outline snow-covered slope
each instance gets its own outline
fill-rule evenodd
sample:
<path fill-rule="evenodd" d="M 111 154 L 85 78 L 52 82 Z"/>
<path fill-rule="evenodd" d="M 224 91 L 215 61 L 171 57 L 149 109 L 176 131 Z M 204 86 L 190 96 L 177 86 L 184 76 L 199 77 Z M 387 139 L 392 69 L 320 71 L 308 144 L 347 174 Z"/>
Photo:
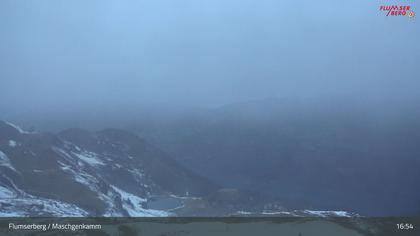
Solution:
<path fill-rule="evenodd" d="M 224 216 L 228 215 L 253 216 L 314 216 L 318 217 L 333 216 L 353 216 L 343 211 L 288 210 L 281 207 L 281 203 L 275 202 L 258 194 L 245 192 L 235 189 L 219 188 L 203 178 L 185 169 L 163 152 L 131 133 L 119 130 L 109 129 L 93 133 L 77 129 L 71 129 L 55 134 L 36 132 L 27 132 L 15 125 L 0 121 L 0 216 L 148 216 Z"/>
<path fill-rule="evenodd" d="M 115 130 L 106 130 L 95 133 L 91 133 L 80 130 L 68 130 L 56 135 L 45 133 L 32 133 L 10 123 L 0 122 L 0 216 L 169 216 L 175 214 L 169 210 L 162 210 L 150 209 L 147 203 L 152 196 L 183 196 L 188 192 L 197 196 L 205 194 L 205 191 L 211 191 L 214 185 L 180 167 L 163 153 L 157 149 L 149 145 L 136 136 L 123 131 Z"/>
<path fill-rule="evenodd" d="M 294 210 L 292 211 L 271 211 L 255 212 L 239 211 L 235 214 L 233 215 L 240 216 L 266 216 L 287 217 L 354 217 L 359 215 L 345 211 L 337 211 L 331 210 L 327 211 L 323 210 Z"/>

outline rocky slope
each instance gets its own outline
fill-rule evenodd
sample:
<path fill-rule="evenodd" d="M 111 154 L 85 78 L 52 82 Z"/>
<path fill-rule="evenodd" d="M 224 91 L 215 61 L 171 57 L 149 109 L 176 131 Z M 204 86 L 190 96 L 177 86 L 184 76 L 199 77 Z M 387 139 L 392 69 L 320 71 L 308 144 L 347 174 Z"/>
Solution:
<path fill-rule="evenodd" d="M 69 129 L 56 134 L 25 131 L 13 124 L 0 121 L 0 216 L 6 217 L 15 216 L 159 216 L 318 216 L 353 216 L 344 211 L 327 211 L 287 210 L 275 199 L 253 192 L 242 191 L 237 189 L 220 187 L 181 166 L 166 154 L 135 135 L 125 131 L 113 129 L 107 129 L 97 132 L 90 132 L 79 129 Z"/>
<path fill-rule="evenodd" d="M 149 199 L 160 198 L 186 199 L 190 196 L 200 197 L 215 190 L 216 186 L 202 178 L 182 168 L 165 154 L 136 136 L 124 131 L 109 129 L 94 133 L 76 129 L 67 130 L 56 135 L 45 133 L 27 132 L 12 124 L 0 121 L 0 215 L 7 216 L 40 215 L 79 216 L 166 216 L 175 214 L 169 209 L 152 209 L 148 207 Z M 183 203 L 179 200 L 172 204 L 177 206 Z"/>

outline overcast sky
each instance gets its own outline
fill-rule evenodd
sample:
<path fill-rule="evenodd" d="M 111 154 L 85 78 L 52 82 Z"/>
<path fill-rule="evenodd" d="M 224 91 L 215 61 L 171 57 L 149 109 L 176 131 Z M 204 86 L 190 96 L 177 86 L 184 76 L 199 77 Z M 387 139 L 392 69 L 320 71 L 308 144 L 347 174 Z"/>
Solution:
<path fill-rule="evenodd" d="M 318 1 L 240 0 L 185 0 L 109 1 L 43 0 L 35 1 L 13 0 L 1 0 L 0 5 L 0 110 L 49 106 L 53 104 L 158 104 L 196 106 L 217 106 L 234 102 L 275 96 L 280 97 L 346 96 L 351 97 L 365 96 L 376 99 L 395 97 L 415 97 L 419 95 L 420 81 L 420 25 L 418 17 L 413 19 L 406 17 L 387 17 L 378 8 L 385 1 L 368 1 L 364 0 L 344 1 L 322 0 Z M 417 1 L 398 1 L 394 3 L 411 5 L 415 12 L 420 14 L 420 7 Z"/>

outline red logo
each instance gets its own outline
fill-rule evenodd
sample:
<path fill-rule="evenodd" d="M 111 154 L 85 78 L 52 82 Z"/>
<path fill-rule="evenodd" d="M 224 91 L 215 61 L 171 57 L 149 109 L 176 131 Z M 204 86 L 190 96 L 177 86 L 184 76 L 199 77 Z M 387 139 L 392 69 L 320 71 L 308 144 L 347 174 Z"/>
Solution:
<path fill-rule="evenodd" d="M 408 11 L 410 12 L 407 12 L 408 17 L 410 17 L 410 18 L 415 16 L 414 12 L 412 11 Z"/>
<path fill-rule="evenodd" d="M 407 16 L 411 18 L 415 16 L 414 12 L 411 10 L 411 6 L 395 5 L 389 5 L 387 6 L 384 5 L 380 6 L 379 10 L 386 13 L 386 16 Z"/>

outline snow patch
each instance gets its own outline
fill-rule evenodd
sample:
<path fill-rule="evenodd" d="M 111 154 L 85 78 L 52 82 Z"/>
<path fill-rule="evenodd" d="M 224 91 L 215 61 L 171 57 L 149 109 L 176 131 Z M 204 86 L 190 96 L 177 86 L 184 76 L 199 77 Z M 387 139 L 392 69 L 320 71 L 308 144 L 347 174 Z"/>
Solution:
<path fill-rule="evenodd" d="M 62 171 L 66 171 L 72 168 L 71 167 L 70 165 L 67 165 L 60 161 L 58 161 L 59 166 L 60 164 L 60 169 L 64 170 Z"/>
<path fill-rule="evenodd" d="M 342 217 L 351 217 L 351 214 L 345 211 L 322 211 L 308 210 L 304 210 L 304 214 L 305 213 L 321 217 L 333 216 Z"/>
<path fill-rule="evenodd" d="M 0 217 L 7 217 L 40 216 L 44 216 L 71 217 L 78 217 L 87 216 L 89 213 L 73 204 L 66 203 L 55 200 L 43 198 L 36 198 L 32 196 L 30 197 L 21 198 L 5 199 L 0 199 L 0 205 L 4 205 L 1 210 Z"/>
<path fill-rule="evenodd" d="M 95 153 L 91 152 L 83 152 L 81 153 L 72 153 L 75 155 L 80 159 L 86 163 L 92 166 L 105 165 L 105 163 L 100 160 Z"/>
<path fill-rule="evenodd" d="M 170 197 L 184 200 L 201 200 L 202 198 L 200 197 L 188 196 L 189 194 L 188 190 L 186 193 L 186 196 L 179 196 L 172 194 L 169 195 Z"/>
<path fill-rule="evenodd" d="M 115 186 L 111 185 L 112 189 L 118 193 L 120 195 L 122 202 L 123 207 L 131 217 L 137 217 L 152 216 L 158 217 L 158 216 L 162 217 L 171 215 L 167 212 L 166 211 L 156 210 L 146 209 L 142 208 L 142 203 L 146 202 L 146 199 L 137 196 L 133 194 L 127 192 L 120 189 Z"/>
<path fill-rule="evenodd" d="M 237 211 L 237 214 L 244 215 L 249 215 L 254 214 L 252 212 L 242 211 Z"/>
<path fill-rule="evenodd" d="M 12 127 L 18 131 L 19 133 L 24 134 L 29 134 L 32 132 L 28 132 L 24 130 L 20 127 L 14 124 L 9 122 L 5 122 L 6 124 Z"/>
<path fill-rule="evenodd" d="M 0 199 L 12 198 L 16 196 L 14 192 L 2 186 L 0 186 Z"/>
<path fill-rule="evenodd" d="M 8 168 L 16 172 L 17 172 L 15 168 L 12 165 L 9 159 L 6 155 L 6 154 L 1 151 L 0 152 L 0 166 L 3 166 Z"/>
<path fill-rule="evenodd" d="M 303 217 L 309 217 L 307 216 L 314 217 L 349 217 L 354 216 L 356 215 L 345 211 L 333 211 L 301 210 L 294 210 L 292 211 L 272 211 L 254 212 L 242 211 L 238 211 L 235 213 L 242 215 L 261 215 L 282 216 Z"/>
<path fill-rule="evenodd" d="M 133 176 L 134 177 L 138 180 L 140 180 L 144 177 L 144 173 L 141 171 L 137 169 L 130 169 L 128 170 Z"/>
<path fill-rule="evenodd" d="M 260 213 L 256 212 L 241 211 L 237 211 L 236 213 L 242 215 L 265 215 L 278 216 L 280 215 L 285 216 L 283 215 L 290 216 L 300 216 L 293 212 L 285 211 L 275 211 L 271 212 L 267 211 L 264 211 Z"/>
<path fill-rule="evenodd" d="M 79 169 L 76 173 L 75 169 L 74 171 L 70 165 L 67 165 L 60 161 L 58 161 L 60 168 L 61 169 L 66 172 L 71 174 L 76 182 L 80 183 L 87 186 L 91 190 L 96 192 L 97 190 L 94 186 L 99 182 L 96 178 L 80 170 Z"/>
<path fill-rule="evenodd" d="M 272 212 L 265 211 L 261 213 L 264 215 L 283 215 L 298 216 L 295 213 L 286 211 Z"/>
<path fill-rule="evenodd" d="M 16 147 L 17 145 L 17 143 L 13 140 L 9 140 L 8 145 L 11 147 Z"/>
<path fill-rule="evenodd" d="M 0 217 L 17 217 L 24 216 L 20 214 L 15 212 L 0 212 Z"/>

